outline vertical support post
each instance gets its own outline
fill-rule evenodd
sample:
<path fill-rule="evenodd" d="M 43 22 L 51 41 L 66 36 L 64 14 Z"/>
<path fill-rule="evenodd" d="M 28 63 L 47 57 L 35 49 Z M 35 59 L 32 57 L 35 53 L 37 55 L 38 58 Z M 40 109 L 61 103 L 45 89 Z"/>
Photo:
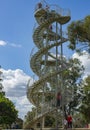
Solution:
<path fill-rule="evenodd" d="M 56 72 L 58 72 L 58 46 L 56 46 Z M 57 95 L 57 92 L 58 92 L 58 75 L 56 75 L 56 93 L 55 93 L 55 99 Z M 58 130 L 58 111 L 56 107 L 56 129 Z M 58 23 L 56 22 L 56 42 L 57 42 L 57 35 L 58 35 L 57 29 L 58 29 Z M 57 102 L 57 99 L 56 99 L 56 102 Z M 57 107 L 57 106 L 56 106 Z"/>
<path fill-rule="evenodd" d="M 43 108 L 44 110 L 45 98 L 45 91 L 46 91 L 45 87 L 47 86 L 47 82 L 46 82 L 43 87 L 43 93 L 42 97 L 43 95 L 42 100 L 42 105 L 43 103 L 42 109 L 42 113 L 44 113 Z M 48 50 L 45 55 L 45 61 L 44 65 L 45 69 L 44 70 L 44 74 L 48 73 L 47 72 L 47 66 L 48 54 Z M 43 117 L 42 120 L 42 128 L 44 128 L 45 117 Z M 48 30 L 47 28 L 47 32 L 46 43 L 46 47 L 48 44 Z"/>
<path fill-rule="evenodd" d="M 88 51 L 90 54 L 90 41 L 89 43 L 89 47 Z"/>
<path fill-rule="evenodd" d="M 41 118 L 40 126 L 40 130 L 42 130 L 42 120 Z"/>
<path fill-rule="evenodd" d="M 63 70 L 61 73 L 61 85 L 62 97 L 62 127 L 65 128 L 63 126 L 65 124 L 63 124 L 65 112 L 64 114 L 64 95 L 65 97 L 64 93 L 65 89 L 64 91 L 63 78 Z M 61 43 L 61 47 L 60 45 L 61 49 L 61 70 L 63 67 L 63 51 L 62 38 L 62 25 L 60 23 L 60 29 Z"/>
<path fill-rule="evenodd" d="M 42 128 L 44 128 L 45 118 L 44 116 L 42 119 Z"/>

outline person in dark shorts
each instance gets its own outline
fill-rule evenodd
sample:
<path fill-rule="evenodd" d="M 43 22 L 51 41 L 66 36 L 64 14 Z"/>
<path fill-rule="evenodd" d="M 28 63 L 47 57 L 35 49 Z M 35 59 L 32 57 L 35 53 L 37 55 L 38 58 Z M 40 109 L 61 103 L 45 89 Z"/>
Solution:
<path fill-rule="evenodd" d="M 61 102 L 61 93 L 59 91 L 57 94 L 57 102 L 56 106 L 59 107 Z"/>
<path fill-rule="evenodd" d="M 72 116 L 69 114 L 68 113 L 67 120 L 68 124 L 68 128 L 72 128 Z"/>

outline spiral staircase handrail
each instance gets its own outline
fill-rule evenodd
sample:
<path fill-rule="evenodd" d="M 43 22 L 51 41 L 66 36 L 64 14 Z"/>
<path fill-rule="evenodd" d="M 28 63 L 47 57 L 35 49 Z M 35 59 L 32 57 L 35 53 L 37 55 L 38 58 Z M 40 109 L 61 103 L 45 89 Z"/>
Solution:
<path fill-rule="evenodd" d="M 42 61 L 44 56 L 45 57 L 48 53 L 47 52 L 54 47 L 60 46 L 61 45 L 65 42 L 68 41 L 68 38 L 61 37 L 59 31 L 55 32 L 49 30 L 49 25 L 54 24 L 52 23 L 56 22 L 63 25 L 63 24 L 67 23 L 70 19 L 70 14 L 66 12 L 69 12 L 55 5 L 49 6 L 49 8 L 50 9 L 46 10 L 46 5 L 42 3 L 43 4 L 41 8 L 38 9 L 36 4 L 35 11 L 35 17 L 37 22 L 38 22 L 37 27 L 35 24 L 33 35 L 33 40 L 35 44 L 37 47 L 37 52 L 31 55 L 30 60 L 30 65 L 33 71 L 37 76 L 38 77 L 37 80 L 33 80 L 31 85 L 30 81 L 31 83 L 30 79 L 27 86 L 27 96 L 30 101 L 36 108 L 36 114 L 34 115 L 33 116 L 32 120 L 25 126 L 26 128 L 30 125 L 32 125 L 38 122 L 39 119 L 41 119 L 47 115 L 47 114 L 52 113 L 57 110 L 56 105 L 56 98 L 54 101 L 53 99 L 48 102 L 39 102 L 38 107 L 40 107 L 38 110 L 37 105 L 37 98 L 40 93 L 41 93 L 42 97 L 45 92 L 46 96 L 48 93 L 47 91 L 42 91 L 44 85 L 45 87 L 46 83 L 50 83 L 51 85 L 55 85 L 55 84 L 51 79 L 56 76 L 61 74 L 63 71 L 63 73 L 71 66 L 68 66 L 68 62 L 66 66 L 62 68 L 60 67 L 62 63 L 58 60 L 58 64 L 59 66 L 58 70 L 50 71 L 47 69 L 46 68 L 49 68 L 46 66 L 50 66 L 52 61 L 52 64 L 56 62 L 55 59 L 53 61 L 47 60 L 47 63 L 45 60 L 44 64 Z M 47 42 L 45 41 L 49 40 L 53 42 L 52 44 L 47 44 L 45 45 L 44 41 Z M 49 15 L 50 17 L 45 18 L 45 13 L 47 13 L 47 17 Z M 53 92 L 48 91 L 50 95 L 53 94 Z M 42 20 L 39 18 L 43 18 L 43 21 L 39 21 Z M 42 70 L 44 70 L 45 69 L 44 74 Z M 55 92 L 54 92 L 54 96 L 55 96 Z M 52 66 L 54 66 L 53 64 Z"/>
<path fill-rule="evenodd" d="M 55 5 L 50 5 L 50 9 L 53 13 L 53 11 L 62 16 L 71 16 L 71 13 L 69 9 L 65 9 L 61 8 L 57 5 L 53 4 Z"/>
<path fill-rule="evenodd" d="M 53 14 L 54 12 L 62 16 L 71 16 L 71 13 L 69 9 L 64 9 L 59 7 L 58 5 L 54 4 L 49 5 L 45 3 L 45 4 L 42 2 L 41 1 L 42 7 L 40 7 L 46 10 L 48 5 L 48 11 L 51 11 Z M 35 13 L 38 9 L 38 4 L 36 4 L 35 11 Z"/>

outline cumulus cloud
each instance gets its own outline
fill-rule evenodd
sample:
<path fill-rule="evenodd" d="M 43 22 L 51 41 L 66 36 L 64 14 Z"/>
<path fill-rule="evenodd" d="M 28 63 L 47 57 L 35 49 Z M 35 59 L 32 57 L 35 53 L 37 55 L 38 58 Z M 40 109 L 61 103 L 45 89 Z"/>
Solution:
<path fill-rule="evenodd" d="M 83 55 L 79 55 L 78 53 L 74 53 L 73 56 L 73 58 L 78 58 L 82 63 L 82 64 L 85 68 L 84 77 L 87 77 L 85 76 L 90 75 L 90 54 L 88 52 L 84 51 L 83 50 Z"/>
<path fill-rule="evenodd" d="M 4 46 L 7 45 L 7 42 L 6 42 L 2 40 L 0 40 L 0 46 Z"/>
<path fill-rule="evenodd" d="M 6 92 L 6 97 L 7 97 L 14 103 L 16 107 L 19 112 L 19 116 L 20 118 L 24 118 L 25 114 L 29 111 L 30 111 L 32 106 L 28 100 L 26 94 L 27 84 L 29 79 L 31 79 L 32 80 L 30 76 L 27 75 L 21 70 L 20 69 L 12 70 L 11 69 L 7 70 L 2 69 L 3 75 L 2 74 L 3 79 L 3 83 L 5 94 Z"/>
<path fill-rule="evenodd" d="M 14 105 L 15 105 L 17 110 L 19 110 L 18 116 L 23 119 L 24 119 L 24 118 L 28 111 L 30 111 L 32 107 L 31 103 L 29 102 L 25 94 L 24 96 L 18 97 L 8 97 L 9 99 L 13 101 Z"/>

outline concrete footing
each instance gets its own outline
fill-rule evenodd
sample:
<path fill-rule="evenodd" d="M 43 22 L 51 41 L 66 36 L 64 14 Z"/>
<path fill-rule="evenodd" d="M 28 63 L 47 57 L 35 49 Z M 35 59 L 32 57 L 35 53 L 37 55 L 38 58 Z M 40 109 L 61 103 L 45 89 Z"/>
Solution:
<path fill-rule="evenodd" d="M 65 130 L 65 129 L 59 128 L 58 129 L 52 128 L 44 128 L 42 129 L 38 128 L 34 130 Z M 71 129 L 67 129 L 68 130 L 90 130 L 90 128 L 73 128 Z"/>

